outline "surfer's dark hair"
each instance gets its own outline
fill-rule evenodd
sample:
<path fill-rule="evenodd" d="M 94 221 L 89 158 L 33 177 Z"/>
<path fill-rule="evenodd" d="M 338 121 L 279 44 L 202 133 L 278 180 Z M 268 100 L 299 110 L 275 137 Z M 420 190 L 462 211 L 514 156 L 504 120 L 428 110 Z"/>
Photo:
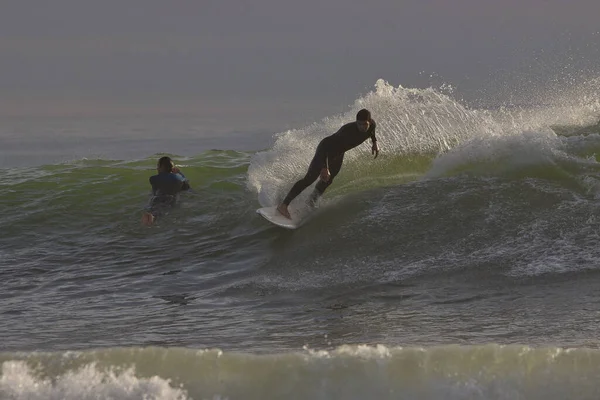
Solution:
<path fill-rule="evenodd" d="M 365 109 L 361 109 L 357 114 L 356 116 L 356 120 L 359 121 L 370 121 L 371 119 L 371 114 L 369 110 Z"/>
<path fill-rule="evenodd" d="M 171 158 L 167 156 L 164 156 L 159 159 L 158 163 L 158 167 L 167 172 L 171 172 L 173 168 L 173 163 Z"/>

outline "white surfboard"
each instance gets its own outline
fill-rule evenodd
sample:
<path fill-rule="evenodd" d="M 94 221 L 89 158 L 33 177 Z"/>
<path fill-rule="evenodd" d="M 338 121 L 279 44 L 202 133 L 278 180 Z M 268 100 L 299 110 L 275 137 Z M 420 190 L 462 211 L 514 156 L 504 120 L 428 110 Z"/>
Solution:
<path fill-rule="evenodd" d="M 275 225 L 288 229 L 296 229 L 300 226 L 302 221 L 296 218 L 299 218 L 292 214 L 292 220 L 285 217 L 277 211 L 277 207 L 266 207 L 255 210 L 256 212 L 267 220 Z"/>

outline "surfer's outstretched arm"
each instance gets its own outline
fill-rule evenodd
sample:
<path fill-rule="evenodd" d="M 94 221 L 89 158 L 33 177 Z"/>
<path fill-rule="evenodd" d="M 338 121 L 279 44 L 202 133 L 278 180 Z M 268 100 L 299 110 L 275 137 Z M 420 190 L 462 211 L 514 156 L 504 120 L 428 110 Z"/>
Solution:
<path fill-rule="evenodd" d="M 373 134 L 371 138 L 372 142 L 372 154 L 373 154 L 375 159 L 378 157 L 379 151 L 377 143 L 377 139 L 375 137 L 374 131 Z"/>

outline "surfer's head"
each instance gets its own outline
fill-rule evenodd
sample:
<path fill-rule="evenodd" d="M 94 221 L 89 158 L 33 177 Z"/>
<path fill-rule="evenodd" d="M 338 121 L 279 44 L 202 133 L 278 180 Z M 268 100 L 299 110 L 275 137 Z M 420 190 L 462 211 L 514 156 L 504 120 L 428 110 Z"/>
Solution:
<path fill-rule="evenodd" d="M 174 164 L 170 157 L 166 156 L 159 158 L 157 165 L 157 168 L 159 172 L 163 172 L 170 173 L 174 167 Z"/>
<path fill-rule="evenodd" d="M 362 109 L 357 113 L 356 117 L 356 121 L 359 131 L 364 132 L 366 132 L 369 128 L 370 127 L 371 115 L 370 111 L 366 109 Z"/>

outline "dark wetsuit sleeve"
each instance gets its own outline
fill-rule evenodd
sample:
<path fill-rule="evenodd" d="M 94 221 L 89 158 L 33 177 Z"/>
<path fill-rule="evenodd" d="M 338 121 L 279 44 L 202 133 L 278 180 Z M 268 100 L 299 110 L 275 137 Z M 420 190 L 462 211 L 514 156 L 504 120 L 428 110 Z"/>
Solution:
<path fill-rule="evenodd" d="M 331 142 L 332 142 L 331 137 L 325 137 L 321 142 L 318 147 L 314 158 L 311 163 L 311 167 L 316 167 L 318 163 L 320 163 L 319 170 L 320 172 L 320 168 L 328 168 L 328 159 L 332 151 L 332 147 Z"/>

